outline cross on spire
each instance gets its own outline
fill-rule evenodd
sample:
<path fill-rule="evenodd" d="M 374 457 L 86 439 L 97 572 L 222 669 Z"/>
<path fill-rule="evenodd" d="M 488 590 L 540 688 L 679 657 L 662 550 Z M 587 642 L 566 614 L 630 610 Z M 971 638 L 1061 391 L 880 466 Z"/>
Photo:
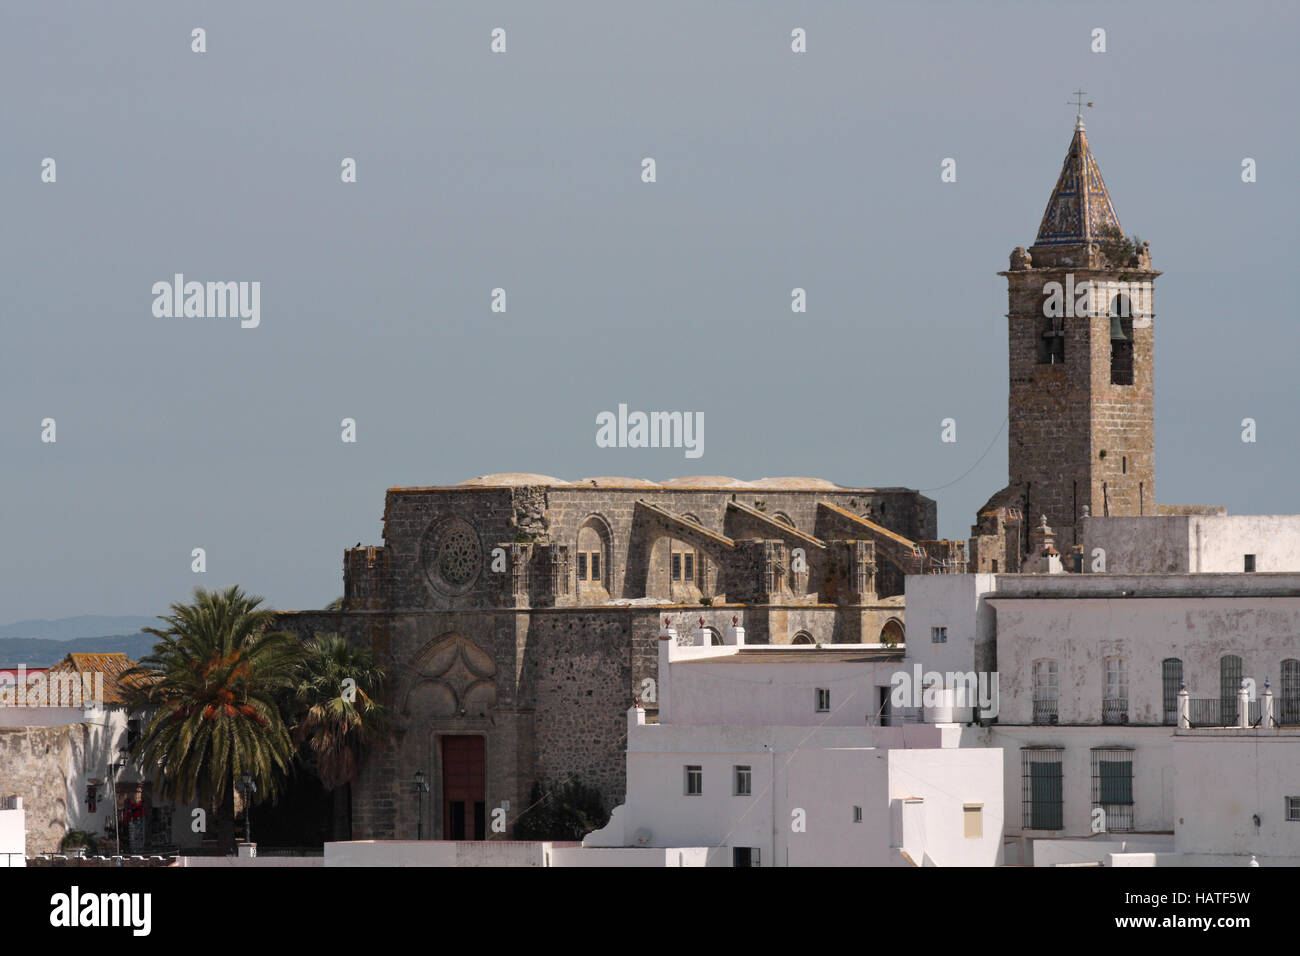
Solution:
<path fill-rule="evenodd" d="M 1067 105 L 1074 105 L 1076 108 L 1076 128 L 1082 128 L 1082 110 L 1085 106 L 1091 108 L 1094 104 L 1090 101 L 1085 102 L 1086 91 L 1080 89 L 1075 91 L 1073 95 L 1075 98 L 1073 102 L 1067 100 Z"/>

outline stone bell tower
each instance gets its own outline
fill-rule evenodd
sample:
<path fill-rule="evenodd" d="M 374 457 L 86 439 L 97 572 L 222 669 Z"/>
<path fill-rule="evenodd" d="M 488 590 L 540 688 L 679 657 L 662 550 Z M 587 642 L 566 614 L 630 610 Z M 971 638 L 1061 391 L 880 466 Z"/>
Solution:
<path fill-rule="evenodd" d="M 1153 427 L 1153 283 L 1159 272 L 1151 269 L 1149 244 L 1134 245 L 1126 240 L 1086 136 L 1083 120 L 1079 115 L 1064 164 L 1032 246 L 1013 250 L 1005 276 L 1008 282 L 1009 372 L 1009 485 L 985 504 L 973 533 L 989 540 L 972 543 L 972 570 L 1016 570 L 1028 544 L 1028 525 L 1045 514 L 1063 552 L 1080 541 L 1080 516 L 1155 514 Z M 976 560 L 975 550 L 983 550 L 985 561 Z"/>

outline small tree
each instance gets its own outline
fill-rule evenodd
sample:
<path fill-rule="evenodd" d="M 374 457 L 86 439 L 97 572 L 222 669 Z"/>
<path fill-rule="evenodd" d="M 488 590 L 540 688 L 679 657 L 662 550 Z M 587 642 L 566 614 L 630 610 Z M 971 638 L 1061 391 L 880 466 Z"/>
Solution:
<path fill-rule="evenodd" d="M 97 855 L 99 851 L 100 839 L 99 835 L 79 830 L 70 830 L 63 837 L 60 843 L 60 850 L 64 852 L 71 850 L 84 849 L 87 855 Z"/>
<path fill-rule="evenodd" d="M 1101 250 L 1111 268 L 1122 269 L 1133 263 L 1142 247 L 1142 240 L 1136 234 L 1126 237 L 1120 229 L 1112 225 L 1106 225 L 1098 229 L 1098 239 L 1103 245 Z"/>
<path fill-rule="evenodd" d="M 294 717 L 293 741 L 310 758 L 310 763 L 325 789 L 333 795 L 335 836 L 344 837 L 350 833 L 351 784 L 355 780 L 365 747 L 381 733 L 387 724 L 385 710 L 375 699 L 385 681 L 385 671 L 375 663 L 369 648 L 351 643 L 339 633 L 318 634 L 304 644 L 287 707 Z"/>
<path fill-rule="evenodd" d="M 575 779 L 553 790 L 544 790 L 541 781 L 535 781 L 531 789 L 528 808 L 515 823 L 515 838 L 521 840 L 576 841 L 605 825 L 611 816 L 605 811 L 602 798 L 599 791 Z"/>

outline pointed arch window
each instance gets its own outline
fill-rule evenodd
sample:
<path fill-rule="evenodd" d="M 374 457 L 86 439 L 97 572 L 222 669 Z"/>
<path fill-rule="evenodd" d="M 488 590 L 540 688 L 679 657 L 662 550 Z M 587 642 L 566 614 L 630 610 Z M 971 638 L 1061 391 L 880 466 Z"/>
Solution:
<path fill-rule="evenodd" d="M 1133 324 L 1129 296 L 1121 294 L 1116 296 L 1111 300 L 1109 312 L 1110 323 L 1111 369 L 1111 384 L 1120 385 L 1132 385 L 1134 381 L 1134 355 Z"/>

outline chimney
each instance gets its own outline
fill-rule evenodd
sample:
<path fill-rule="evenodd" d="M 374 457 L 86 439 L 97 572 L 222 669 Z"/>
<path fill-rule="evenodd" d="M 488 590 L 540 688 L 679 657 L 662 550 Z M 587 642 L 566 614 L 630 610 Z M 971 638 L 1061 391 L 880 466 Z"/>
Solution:
<path fill-rule="evenodd" d="M 1055 531 L 1047 525 L 1046 514 L 1041 516 L 1039 525 L 1029 531 L 1030 558 L 1027 564 L 1027 571 L 1039 573 L 1060 573 L 1062 569 L 1060 555 L 1055 546 Z"/>
<path fill-rule="evenodd" d="M 666 723 L 670 712 L 670 671 L 672 650 L 677 644 L 677 631 L 672 627 L 670 618 L 664 618 L 663 626 L 658 633 L 658 670 L 657 691 L 659 723 Z"/>

